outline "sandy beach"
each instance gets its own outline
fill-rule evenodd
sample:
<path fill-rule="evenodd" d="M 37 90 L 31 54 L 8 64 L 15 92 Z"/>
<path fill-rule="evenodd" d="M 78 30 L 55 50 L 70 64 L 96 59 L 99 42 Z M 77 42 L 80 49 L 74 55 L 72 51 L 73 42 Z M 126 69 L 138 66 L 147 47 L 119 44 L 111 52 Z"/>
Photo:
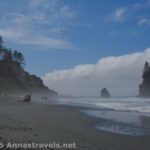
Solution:
<path fill-rule="evenodd" d="M 78 111 L 78 108 L 74 107 L 64 106 L 53 104 L 44 104 L 34 102 L 28 103 L 22 103 L 15 100 L 10 99 L 1 99 L 0 102 L 0 142 L 2 142 L 5 147 L 1 148 L 6 150 L 7 143 L 55 143 L 73 143 L 75 147 L 69 148 L 65 148 L 63 149 L 92 150 L 150 150 L 150 136 L 134 136 L 124 135 L 106 132 L 95 129 L 93 125 L 102 120 L 91 117 L 85 115 Z M 149 123 L 150 119 L 145 117 L 145 122 Z"/>

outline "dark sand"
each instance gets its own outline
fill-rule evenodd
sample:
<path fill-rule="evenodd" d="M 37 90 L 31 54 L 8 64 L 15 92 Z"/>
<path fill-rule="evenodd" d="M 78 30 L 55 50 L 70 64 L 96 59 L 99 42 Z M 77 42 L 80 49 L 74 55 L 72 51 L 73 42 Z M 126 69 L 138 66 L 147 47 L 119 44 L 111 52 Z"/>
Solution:
<path fill-rule="evenodd" d="M 150 150 L 150 136 L 133 136 L 125 135 L 110 133 L 98 130 L 94 128 L 94 124 L 102 120 L 91 117 L 86 116 L 77 110 L 78 108 L 64 106 L 52 104 L 39 104 L 34 102 L 28 103 L 23 103 L 14 101 L 2 100 L 0 102 L 0 142 L 6 143 L 10 142 L 23 143 L 28 143 L 35 142 L 42 143 L 51 143 L 55 142 L 62 143 L 71 143 L 75 142 L 76 144 L 77 150 Z M 150 118 L 145 118 L 146 123 L 150 124 Z"/>

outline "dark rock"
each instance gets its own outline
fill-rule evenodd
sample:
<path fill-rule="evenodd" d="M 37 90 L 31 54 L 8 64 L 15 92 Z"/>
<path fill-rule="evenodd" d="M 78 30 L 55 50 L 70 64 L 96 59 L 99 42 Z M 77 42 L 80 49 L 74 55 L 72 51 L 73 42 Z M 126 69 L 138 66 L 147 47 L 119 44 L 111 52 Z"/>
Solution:
<path fill-rule="evenodd" d="M 42 93 L 55 96 L 58 94 L 55 91 L 48 89 L 49 88 L 45 86 L 40 78 L 34 75 L 31 75 L 22 68 L 21 66 L 14 62 L 8 62 L 0 60 L 0 94 L 13 93 L 13 94 L 22 93 Z"/>
<path fill-rule="evenodd" d="M 110 98 L 111 97 L 110 94 L 106 88 L 103 88 L 101 91 L 101 97 L 104 98 Z"/>
<path fill-rule="evenodd" d="M 143 77 L 142 75 L 143 79 L 142 85 L 141 83 L 139 86 L 139 96 L 142 97 L 150 97 L 150 66 L 148 62 L 146 62 L 144 66 Z"/>

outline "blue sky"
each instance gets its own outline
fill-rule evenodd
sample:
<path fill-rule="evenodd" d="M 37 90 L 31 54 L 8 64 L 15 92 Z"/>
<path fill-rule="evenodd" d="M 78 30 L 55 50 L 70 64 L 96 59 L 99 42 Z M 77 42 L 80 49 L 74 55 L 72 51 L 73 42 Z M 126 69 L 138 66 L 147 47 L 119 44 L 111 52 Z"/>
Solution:
<path fill-rule="evenodd" d="M 108 0 L 0 0 L 0 34 L 4 37 L 5 45 L 9 48 L 16 49 L 22 52 L 26 59 L 26 65 L 25 69 L 32 73 L 42 76 L 46 73 L 51 71 L 71 68 L 79 64 L 94 64 L 101 58 L 108 56 L 118 56 L 144 50 L 146 48 L 150 47 L 150 0 L 114 0 L 116 1 Z"/>

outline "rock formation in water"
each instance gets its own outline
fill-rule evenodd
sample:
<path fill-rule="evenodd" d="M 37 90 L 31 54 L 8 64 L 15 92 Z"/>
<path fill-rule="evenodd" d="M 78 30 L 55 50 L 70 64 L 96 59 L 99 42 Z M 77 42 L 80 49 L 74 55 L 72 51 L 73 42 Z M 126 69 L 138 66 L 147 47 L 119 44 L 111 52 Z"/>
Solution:
<path fill-rule="evenodd" d="M 110 98 L 111 97 L 109 91 L 105 88 L 104 87 L 101 91 L 101 97 L 104 98 Z"/>
<path fill-rule="evenodd" d="M 144 66 L 143 77 L 142 75 L 143 79 L 142 85 L 141 83 L 139 86 L 139 96 L 142 97 L 150 97 L 150 66 L 148 62 L 146 62 Z"/>

